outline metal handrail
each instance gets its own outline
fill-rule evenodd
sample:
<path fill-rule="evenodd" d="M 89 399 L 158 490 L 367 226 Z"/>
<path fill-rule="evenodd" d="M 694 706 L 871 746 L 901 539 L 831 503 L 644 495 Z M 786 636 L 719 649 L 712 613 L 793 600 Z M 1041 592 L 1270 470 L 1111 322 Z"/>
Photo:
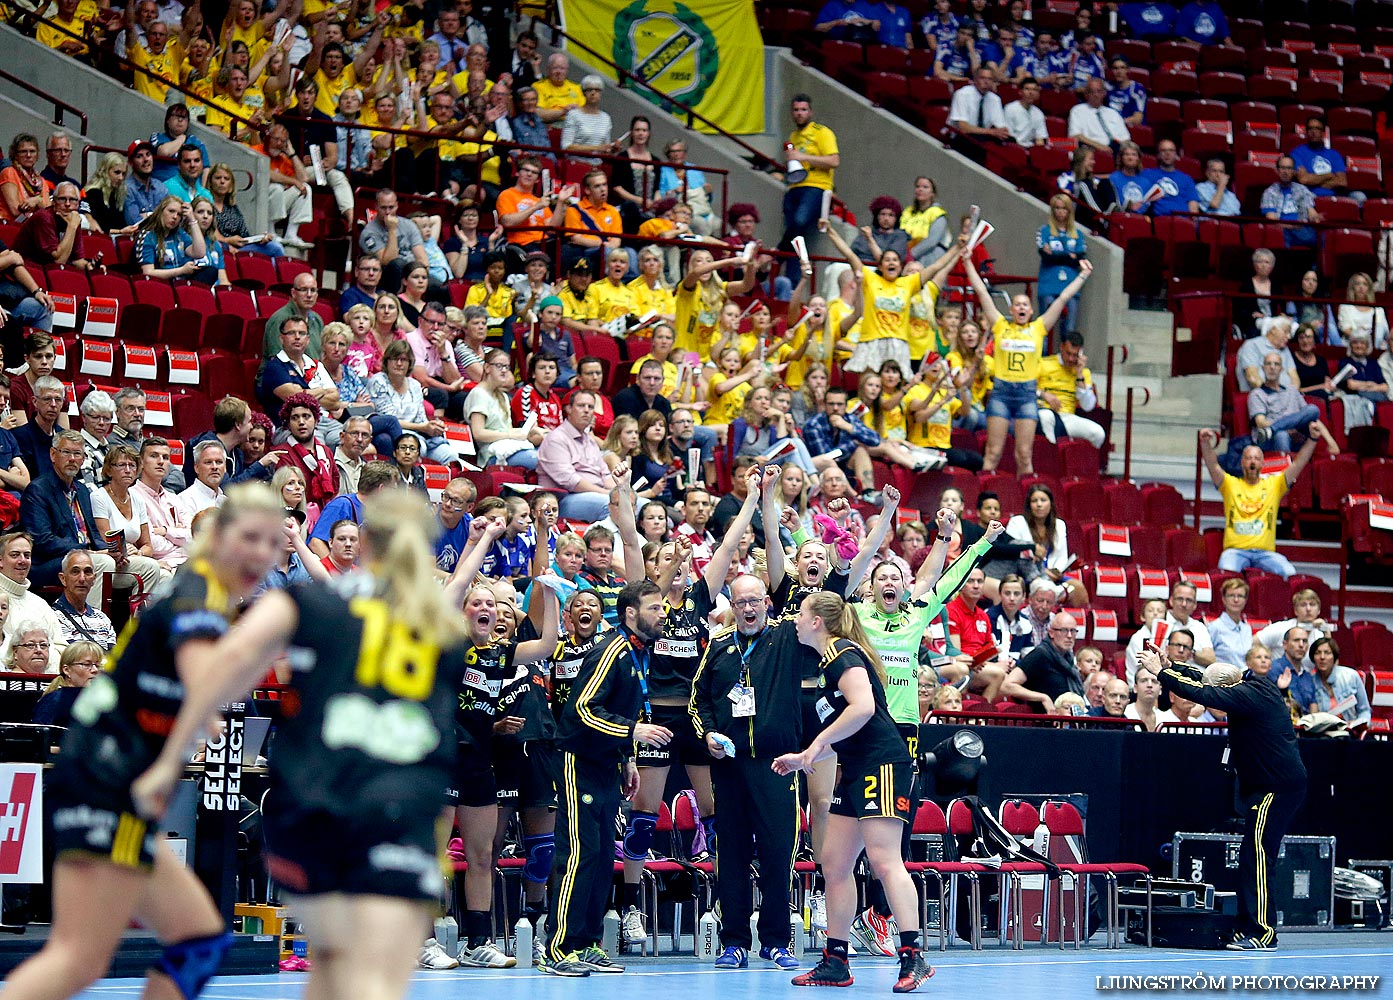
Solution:
<path fill-rule="evenodd" d="M 659 90 L 646 81 L 616 64 L 608 57 L 575 38 L 558 25 L 554 24 L 550 26 L 553 47 L 559 47 L 558 40 L 563 39 L 612 71 L 622 87 L 628 87 L 630 83 L 638 85 L 658 98 L 662 107 L 672 106 L 679 109 L 687 116 L 687 128 L 693 128 L 695 122 L 699 122 L 724 138 L 733 142 L 749 155 L 753 166 L 758 167 L 766 166 L 777 171 L 785 170 L 785 166 L 737 136 L 728 132 L 717 123 L 697 112 L 695 108 Z"/>
<path fill-rule="evenodd" d="M 37 87 L 20 77 L 8 71 L 0 69 L 0 78 L 17 86 L 54 105 L 54 125 L 58 127 L 64 127 L 62 112 L 71 112 L 79 118 L 80 124 L 79 135 L 87 136 L 88 126 L 88 116 L 85 112 L 73 105 Z"/>
<path fill-rule="evenodd" d="M 124 68 L 134 72 L 141 72 L 185 96 L 193 99 L 194 103 L 204 107 L 208 102 L 204 97 L 146 68 L 140 67 L 127 58 L 116 55 L 115 51 L 103 48 L 101 52 L 102 56 L 113 60 Z M 0 0 L 0 7 L 8 7 L 26 20 L 40 22 L 61 34 L 96 49 L 91 40 L 44 16 L 38 15 L 17 5 L 13 0 Z M 214 102 L 219 113 L 233 120 L 253 128 L 257 127 L 248 119 L 244 118 Z"/>

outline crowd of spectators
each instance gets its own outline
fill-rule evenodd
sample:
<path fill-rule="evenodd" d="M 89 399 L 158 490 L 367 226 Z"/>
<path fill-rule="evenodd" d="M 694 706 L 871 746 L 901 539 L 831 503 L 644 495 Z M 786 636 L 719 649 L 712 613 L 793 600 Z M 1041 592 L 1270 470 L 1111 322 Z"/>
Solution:
<path fill-rule="evenodd" d="M 491 576 L 525 583 L 538 546 L 549 545 L 557 575 L 612 602 L 622 558 L 610 513 L 620 477 L 631 476 L 644 544 L 684 537 L 699 571 L 745 501 L 749 467 L 777 463 L 785 517 L 775 526 L 754 517 L 733 566 L 759 574 L 767 548 L 811 533 L 834 546 L 877 538 L 877 554 L 911 576 L 926 559 L 934 531 L 919 520 L 896 524 L 876 480 L 878 462 L 917 474 L 944 467 L 994 472 L 1011 436 L 1017 473 L 1032 472 L 1035 433 L 1105 444 L 1077 306 L 1091 269 L 1080 221 L 1114 208 L 1155 213 L 1237 210 L 1224 160 L 1210 161 L 1202 184 L 1180 171 L 1175 143 L 1162 139 L 1151 167 L 1128 131 L 1145 121 L 1146 92 L 1106 50 L 1085 4 L 1072 32 L 1032 31 L 1018 1 L 997 12 L 974 0 L 961 18 L 942 0 L 918 28 L 894 5 L 833 0 L 818 17 L 819 33 L 935 49 L 934 76 L 959 83 L 949 120 L 974 142 L 1046 142 L 1040 94 L 1055 89 L 1078 94 L 1068 125 L 1079 151 L 1038 226 L 1038 295 L 1001 300 L 986 252 L 966 246 L 976 218 L 941 205 L 932 177 L 874 199 L 859 233 L 825 217 L 842 152 L 805 94 L 793 98 L 780 251 L 825 232 L 844 262 L 817 268 L 763 250 L 756 207 L 736 201 L 722 215 L 711 177 L 689 161 L 685 134 L 660 137 L 641 115 L 617 138 L 600 77 L 572 81 L 565 53 L 541 54 L 535 35 L 475 21 L 470 5 L 393 14 L 240 1 L 213 32 L 193 4 L 170 22 L 158 3 L 132 3 L 120 24 L 62 1 L 57 23 L 77 26 L 83 45 L 47 27 L 44 42 L 102 65 L 111 50 L 136 64 L 135 88 L 166 103 L 161 129 L 97 160 L 85 189 L 70 173 L 71 137 L 17 135 L 0 178 L 0 217 L 19 226 L 16 247 L 0 256 L 12 325 L 29 328 L 24 361 L 1 385 L 13 401 L 0 431 L 0 477 L 15 528 L 0 548 L 8 663 L 56 671 L 64 650 L 114 642 L 100 587 L 149 591 L 182 564 L 201 512 L 220 503 L 226 483 L 266 479 L 286 501 L 285 551 L 267 587 L 351 569 L 362 495 L 387 486 L 426 490 L 426 464 L 450 470 L 439 496 L 438 569 L 451 572 L 477 517 L 504 526 L 484 566 Z M 1237 587 L 1227 586 L 1212 640 L 1182 583 L 1115 661 L 1075 640 L 1090 598 L 1051 489 L 1035 484 L 1016 511 L 982 491 L 973 517 L 953 488 L 939 502 L 956 516 L 946 543 L 954 559 L 999 519 L 1007 528 L 944 614 L 944 630 L 921 649 L 924 712 L 1019 700 L 1048 710 L 1136 718 L 1146 727 L 1220 717 L 1165 696 L 1134 655 L 1161 620 L 1173 658 L 1254 660 Z M 351 282 L 333 290 L 300 272 L 285 306 L 268 318 L 253 400 L 218 400 L 211 429 L 183 443 L 184 467 L 174 467 L 169 440 L 145 435 L 142 391 L 88 392 L 70 432 L 47 333 L 52 303 L 25 264 L 97 269 L 83 234 L 132 236 L 141 274 L 224 285 L 228 256 L 307 252 L 316 190 L 354 238 Z M 1278 292 L 1255 259 L 1253 316 L 1234 314 L 1251 337 L 1238 362 L 1255 404 L 1253 444 L 1299 452 L 1285 477 L 1263 477 L 1258 447 L 1228 471 L 1211 463 L 1216 486 L 1250 521 L 1231 524 L 1220 569 L 1256 567 L 1290 575 L 1266 516 L 1319 439 L 1334 443 L 1299 401 L 1301 389 L 1386 396 L 1390 381 L 1361 345 L 1383 347 L 1388 327 L 1368 282 L 1350 284 L 1351 306 L 1312 318 Z M 214 162 L 189 125 L 201 119 L 269 157 L 272 233 L 250 232 L 229 166 Z M 1264 202 L 1279 219 L 1314 223 L 1312 190 L 1339 187 L 1316 120 Z M 1331 641 L 1286 683 L 1300 712 L 1337 704 L 1348 684 Z M 1338 389 L 1302 344 L 1309 333 L 1348 342 L 1357 373 Z M 499 143 L 552 147 L 554 129 L 567 155 L 593 163 L 564 184 L 550 155 Z M 494 467 L 528 489 L 481 498 L 472 473 Z M 355 226 L 352 188 L 376 188 L 370 218 Z M 1182 20 L 1197 35 L 1217 8 L 1198 1 Z M 29 583 L 63 588 L 54 605 L 36 599 Z M 618 340 L 624 371 L 593 339 Z M 1211 20 L 1204 44 L 1225 44 L 1226 29 Z M 355 124 L 430 132 L 430 137 L 351 128 Z M 1099 155 L 1116 159 L 1115 172 L 1095 173 Z M 1304 608 L 1280 639 L 1313 620 Z M 79 685 L 86 659 L 60 675 Z M 469 283 L 462 308 L 449 292 Z M 1019 96 L 1003 107 L 1000 84 Z"/>

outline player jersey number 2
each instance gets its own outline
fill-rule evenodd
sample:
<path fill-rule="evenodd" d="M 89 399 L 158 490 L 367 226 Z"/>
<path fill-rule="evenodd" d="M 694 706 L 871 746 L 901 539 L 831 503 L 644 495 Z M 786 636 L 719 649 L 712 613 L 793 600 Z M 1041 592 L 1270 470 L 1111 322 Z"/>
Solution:
<path fill-rule="evenodd" d="M 362 637 L 355 675 L 358 684 L 367 688 L 381 687 L 393 696 L 423 702 L 430 694 L 433 688 L 440 651 L 438 644 L 417 637 L 404 624 L 392 620 L 388 606 L 380 599 L 359 597 L 352 600 L 349 610 L 362 624 Z"/>

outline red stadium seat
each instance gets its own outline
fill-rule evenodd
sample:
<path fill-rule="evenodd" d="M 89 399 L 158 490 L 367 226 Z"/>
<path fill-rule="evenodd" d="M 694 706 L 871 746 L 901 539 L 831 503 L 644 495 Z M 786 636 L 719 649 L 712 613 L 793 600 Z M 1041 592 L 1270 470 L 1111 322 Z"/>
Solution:
<path fill-rule="evenodd" d="M 176 304 L 172 287 L 169 283 L 161 280 L 145 277 L 137 277 L 132 284 L 136 302 L 149 304 L 155 306 L 163 311 L 174 308 Z"/>
<path fill-rule="evenodd" d="M 1346 495 L 1361 492 L 1361 474 L 1358 461 L 1354 456 L 1341 455 L 1314 460 L 1310 468 L 1310 474 L 1315 483 L 1317 507 L 1325 511 L 1339 511 L 1340 502 Z"/>
<path fill-rule="evenodd" d="M 1160 526 L 1179 526 L 1183 524 L 1187 513 L 1186 502 L 1177 489 L 1169 484 L 1149 483 L 1142 486 L 1140 492 L 1145 523 Z"/>
<path fill-rule="evenodd" d="M 1203 541 L 1198 532 L 1190 528 L 1173 528 L 1165 531 L 1165 562 L 1168 567 L 1176 567 L 1188 570 L 1202 572 L 1208 568 L 1207 557 Z"/>
<path fill-rule="evenodd" d="M 1133 482 L 1122 480 L 1107 483 L 1102 489 L 1105 515 L 1108 522 L 1113 524 L 1136 525 L 1144 523 L 1143 511 L 1140 492 Z"/>

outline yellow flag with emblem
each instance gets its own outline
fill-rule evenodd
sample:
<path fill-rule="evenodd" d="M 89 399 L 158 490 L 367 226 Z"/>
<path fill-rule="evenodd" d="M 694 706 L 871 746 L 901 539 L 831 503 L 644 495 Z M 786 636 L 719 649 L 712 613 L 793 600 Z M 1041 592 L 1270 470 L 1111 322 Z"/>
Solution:
<path fill-rule="evenodd" d="M 565 28 L 576 40 L 667 96 L 692 108 L 724 130 L 736 134 L 755 134 L 764 132 L 764 48 L 751 0 L 693 0 L 689 3 L 658 0 L 562 0 Z M 630 82 L 631 90 L 663 108 L 668 103 L 643 86 Z M 614 79 L 612 66 L 600 65 L 598 71 Z M 582 62 L 594 63 L 582 49 L 575 54 Z M 669 105 L 664 108 L 680 118 L 683 110 Z M 713 131 L 698 121 L 698 130 Z"/>

